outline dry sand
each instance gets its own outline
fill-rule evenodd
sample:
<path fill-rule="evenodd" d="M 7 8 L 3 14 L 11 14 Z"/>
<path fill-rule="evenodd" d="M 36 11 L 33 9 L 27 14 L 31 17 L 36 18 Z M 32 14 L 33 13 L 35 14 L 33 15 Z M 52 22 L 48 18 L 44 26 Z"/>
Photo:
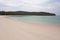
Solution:
<path fill-rule="evenodd" d="M 9 19 L 10 18 L 5 18 L 5 16 L 0 16 L 0 40 L 60 40 L 60 25 L 55 25 L 45 24 L 41 23 L 43 24 L 32 23 L 29 23 L 21 21 Z"/>

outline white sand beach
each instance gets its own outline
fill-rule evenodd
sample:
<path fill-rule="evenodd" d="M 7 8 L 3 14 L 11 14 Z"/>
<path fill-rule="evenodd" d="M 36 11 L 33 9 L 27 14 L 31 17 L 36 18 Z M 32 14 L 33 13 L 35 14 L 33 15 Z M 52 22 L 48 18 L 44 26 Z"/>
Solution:
<path fill-rule="evenodd" d="M 0 16 L 0 40 L 60 40 L 60 25 L 55 25 L 40 23 L 42 24 L 32 23 L 31 23 L 20 21 L 7 18 L 4 17 L 6 16 Z"/>

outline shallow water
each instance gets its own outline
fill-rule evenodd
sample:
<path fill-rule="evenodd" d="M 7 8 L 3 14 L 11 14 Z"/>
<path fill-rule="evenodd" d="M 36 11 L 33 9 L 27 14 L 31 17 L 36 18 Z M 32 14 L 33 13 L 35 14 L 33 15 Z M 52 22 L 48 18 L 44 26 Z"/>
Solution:
<path fill-rule="evenodd" d="M 10 18 L 17 19 L 17 20 L 21 20 L 31 22 L 40 22 L 38 23 L 42 22 L 46 23 L 44 22 L 49 23 L 56 24 L 60 24 L 60 16 L 10 16 Z"/>

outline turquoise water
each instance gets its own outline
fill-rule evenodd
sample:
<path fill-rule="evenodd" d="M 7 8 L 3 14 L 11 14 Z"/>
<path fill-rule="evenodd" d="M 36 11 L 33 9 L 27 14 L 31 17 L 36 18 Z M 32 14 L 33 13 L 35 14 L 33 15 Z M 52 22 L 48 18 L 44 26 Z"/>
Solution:
<path fill-rule="evenodd" d="M 56 24 L 60 24 L 60 16 L 12 16 L 10 17 L 18 20 L 21 20 L 31 22 L 40 22 L 38 23 L 43 22 Z"/>

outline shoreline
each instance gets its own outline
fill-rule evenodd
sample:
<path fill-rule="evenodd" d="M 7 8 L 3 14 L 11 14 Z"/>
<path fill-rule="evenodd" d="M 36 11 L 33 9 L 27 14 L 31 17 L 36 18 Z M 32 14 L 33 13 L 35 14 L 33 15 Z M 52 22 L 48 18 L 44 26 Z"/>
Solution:
<path fill-rule="evenodd" d="M 60 25 L 53 25 L 47 24 L 41 23 L 43 24 L 35 23 L 30 23 L 18 20 L 7 18 L 5 17 L 7 16 L 0 16 L 0 40 L 60 40 Z"/>
<path fill-rule="evenodd" d="M 20 20 L 13 18 L 12 18 L 9 16 L 6 17 L 6 18 L 18 21 L 21 21 L 26 23 L 35 24 L 44 24 L 48 25 L 46 24 L 51 25 L 59 25 L 60 27 L 60 23 L 56 24 L 58 23 L 53 23 L 43 22 L 39 22 L 35 21 L 37 22 L 29 21 L 24 20 L 26 21 L 22 20 Z"/>

